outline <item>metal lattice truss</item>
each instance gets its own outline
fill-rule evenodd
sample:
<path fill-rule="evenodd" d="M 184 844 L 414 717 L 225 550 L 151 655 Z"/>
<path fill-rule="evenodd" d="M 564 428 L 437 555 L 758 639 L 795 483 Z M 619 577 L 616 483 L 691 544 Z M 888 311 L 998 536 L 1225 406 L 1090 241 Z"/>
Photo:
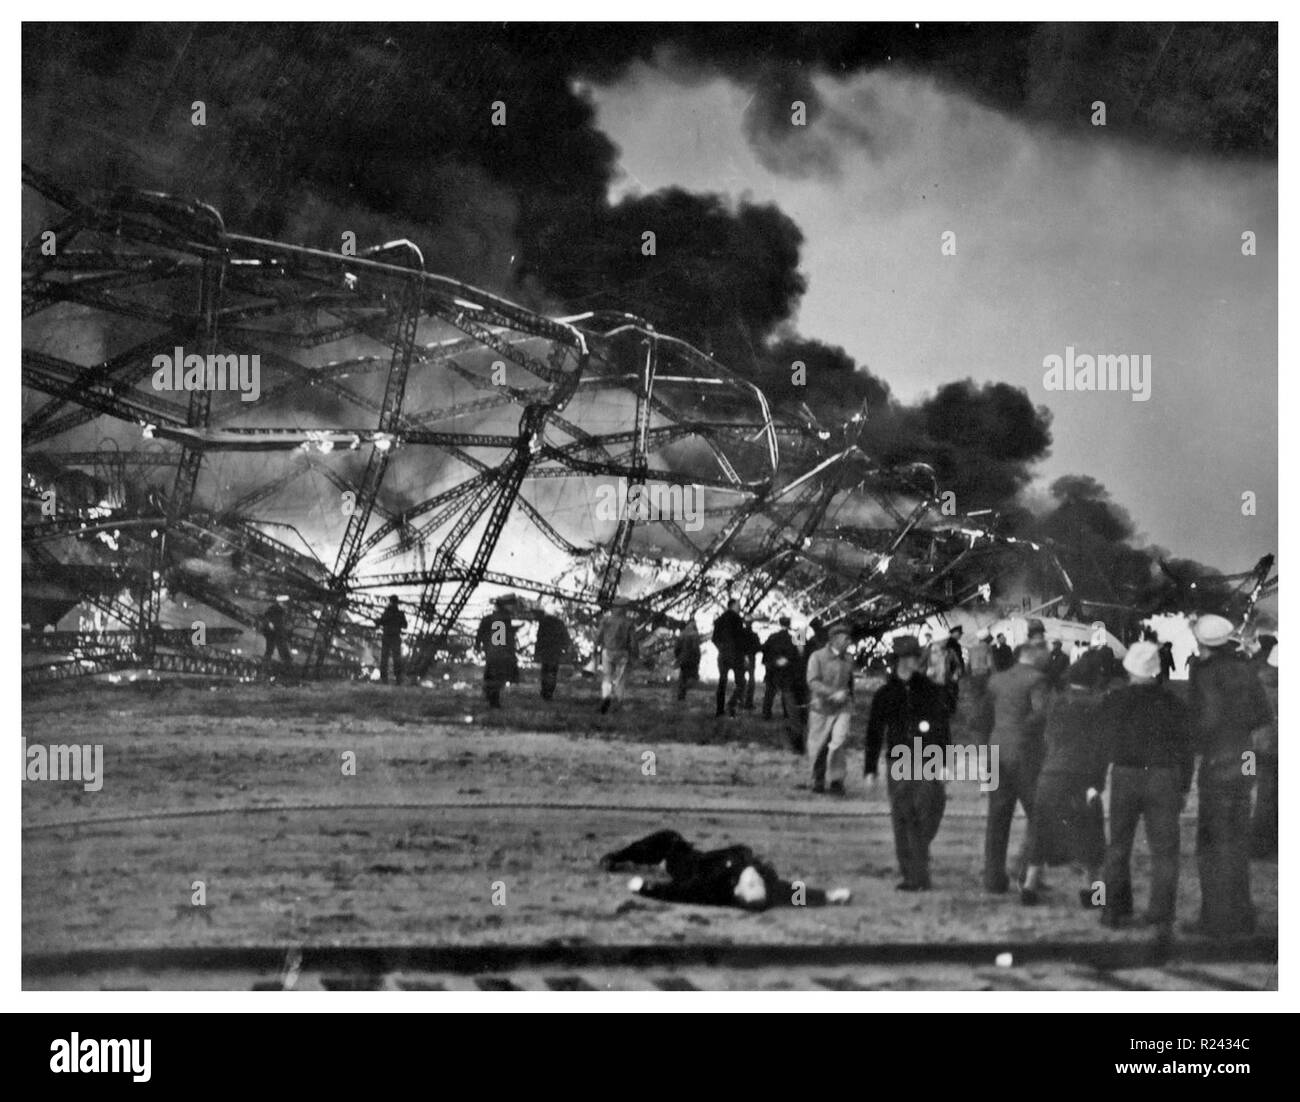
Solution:
<path fill-rule="evenodd" d="M 971 564 L 999 542 L 967 518 L 944 516 L 929 467 L 882 468 L 848 439 L 835 451 L 820 425 L 775 417 L 759 389 L 698 351 L 628 315 L 591 314 L 554 320 L 425 269 L 417 246 L 399 240 L 349 256 L 231 233 L 210 206 L 127 189 L 92 203 L 25 169 L 26 199 L 43 227 L 23 249 L 24 618 L 37 631 L 77 605 L 95 621 L 68 640 L 66 662 L 35 666 L 34 678 L 133 666 L 253 676 L 255 663 L 245 654 L 266 604 L 287 597 L 292 643 L 308 676 L 358 669 L 389 592 L 406 607 L 420 667 L 454 645 L 482 592 L 523 591 L 592 611 L 623 597 L 645 611 L 684 616 L 735 595 L 750 613 L 776 607 L 851 619 L 866 634 L 969 598 Z"/>

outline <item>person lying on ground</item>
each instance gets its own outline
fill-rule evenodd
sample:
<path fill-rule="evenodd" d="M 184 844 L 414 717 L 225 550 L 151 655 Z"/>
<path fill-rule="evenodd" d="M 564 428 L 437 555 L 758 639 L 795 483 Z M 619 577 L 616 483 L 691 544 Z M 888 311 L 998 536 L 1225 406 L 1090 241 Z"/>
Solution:
<path fill-rule="evenodd" d="M 741 845 L 703 852 L 674 831 L 661 830 L 601 858 L 600 865 L 607 871 L 621 871 L 663 865 L 666 877 L 634 876 L 629 882 L 629 891 L 664 901 L 738 907 L 759 912 L 770 906 L 819 906 L 848 903 L 851 894 L 846 887 L 827 891 L 780 879 L 773 867 L 759 859 L 749 847 Z"/>

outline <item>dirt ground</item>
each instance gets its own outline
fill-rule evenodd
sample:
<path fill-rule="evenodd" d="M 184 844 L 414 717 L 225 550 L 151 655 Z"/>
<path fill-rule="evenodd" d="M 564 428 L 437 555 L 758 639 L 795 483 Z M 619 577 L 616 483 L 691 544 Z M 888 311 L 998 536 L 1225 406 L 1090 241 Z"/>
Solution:
<path fill-rule="evenodd" d="M 23 784 L 23 947 L 25 956 L 81 950 L 219 946 L 822 945 L 1134 940 L 1140 932 L 1106 932 L 1078 904 L 1072 870 L 1054 869 L 1046 904 L 1032 909 L 979 890 L 984 804 L 975 782 L 950 783 L 947 813 L 933 850 L 935 891 L 920 895 L 899 893 L 885 789 L 865 790 L 862 775 L 864 706 L 855 720 L 847 799 L 816 798 L 808 791 L 805 765 L 785 747 L 780 721 L 713 719 L 711 693 L 700 688 L 680 711 L 662 687 L 636 686 L 622 714 L 599 716 L 592 682 L 562 681 L 559 700 L 542 702 L 533 683 L 512 688 L 500 712 L 485 708 L 476 683 L 449 678 L 431 688 L 349 684 L 213 687 L 148 682 L 68 685 L 24 698 L 22 731 L 29 744 L 90 743 L 104 746 L 104 787 L 91 793 L 75 782 L 28 781 Z M 760 914 L 658 903 L 629 895 L 626 875 L 599 871 L 599 855 L 665 826 L 708 848 L 743 841 L 765 855 L 783 875 L 815 886 L 852 888 L 849 907 L 779 908 Z M 1194 798 L 1184 818 L 1179 917 L 1193 919 L 1200 904 L 1194 865 Z M 1276 865 L 1256 862 L 1251 877 L 1263 933 L 1277 935 Z M 1149 863 L 1141 839 L 1134 860 L 1139 907 L 1143 904 Z M 947 986 L 981 986 L 969 969 Z M 192 906 L 195 880 L 203 882 L 207 906 Z M 1014 854 L 1024 829 L 1018 818 L 1011 841 Z M 355 775 L 344 775 L 347 754 L 355 754 Z"/>

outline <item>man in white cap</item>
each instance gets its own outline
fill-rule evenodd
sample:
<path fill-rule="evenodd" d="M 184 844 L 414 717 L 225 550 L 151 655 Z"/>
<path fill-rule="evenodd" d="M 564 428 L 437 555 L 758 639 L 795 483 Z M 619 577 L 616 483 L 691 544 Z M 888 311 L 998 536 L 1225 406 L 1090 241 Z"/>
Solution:
<path fill-rule="evenodd" d="M 1202 911 L 1193 931 L 1214 937 L 1227 937 L 1254 932 L 1255 920 L 1249 885 L 1251 791 L 1254 778 L 1252 732 L 1274 719 L 1265 692 L 1249 662 L 1233 641 L 1233 624 L 1220 615 L 1201 615 L 1193 629 L 1202 654 L 1191 668 L 1189 696 L 1200 763 L 1198 774 L 1197 860 L 1201 885 Z"/>
<path fill-rule="evenodd" d="M 1110 840 L 1107 847 L 1102 881 L 1104 886 L 1102 924 L 1113 927 L 1129 925 L 1133 918 L 1131 855 L 1139 819 L 1143 821 L 1151 859 L 1151 888 L 1144 924 L 1155 926 L 1162 937 L 1171 936 L 1175 912 L 1180 851 L 1179 817 L 1190 787 L 1194 761 L 1190 719 L 1182 702 L 1156 680 L 1161 669 L 1158 644 L 1141 640 L 1130 647 L 1122 663 L 1130 683 L 1112 692 L 1102 705 L 1100 720 L 1110 772 Z"/>
<path fill-rule="evenodd" d="M 850 629 L 843 623 L 832 626 L 826 645 L 812 655 L 808 662 L 807 681 L 810 697 L 807 748 L 813 771 L 813 791 L 819 793 L 828 790 L 831 795 L 843 796 L 847 768 L 845 744 L 850 730 L 853 694 L 853 662 L 847 651 L 850 640 Z M 824 748 L 826 752 L 824 762 L 820 755 Z"/>

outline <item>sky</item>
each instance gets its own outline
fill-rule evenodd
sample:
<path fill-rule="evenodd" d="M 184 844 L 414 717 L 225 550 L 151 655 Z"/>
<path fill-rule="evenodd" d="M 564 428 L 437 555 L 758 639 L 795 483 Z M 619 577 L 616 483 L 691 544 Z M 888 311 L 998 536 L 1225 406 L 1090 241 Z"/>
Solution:
<path fill-rule="evenodd" d="M 589 88 L 600 128 L 621 148 L 620 173 L 612 197 L 673 186 L 777 204 L 805 234 L 802 267 L 809 284 L 795 321 L 802 335 L 841 345 L 906 401 L 965 376 L 1013 383 L 1052 411 L 1054 446 L 1030 493 L 1040 493 L 1059 474 L 1088 473 L 1103 483 L 1135 519 L 1142 539 L 1231 573 L 1246 570 L 1277 542 L 1277 163 L 1169 154 L 1111 139 L 1098 127 L 1084 140 L 1011 118 L 923 78 L 890 68 L 816 82 L 826 104 L 813 133 L 787 151 L 750 144 L 744 121 L 752 93 L 721 77 L 685 83 L 640 62 L 617 84 Z M 1127 393 L 1048 391 L 1043 359 L 1069 347 L 1078 353 L 1150 355 L 1151 397 L 1143 403 Z M 1256 234 L 1257 256 L 1243 257 L 1241 234 Z M 1242 494 L 1256 494 L 1256 516 L 1243 516 Z M 941 254 L 942 234 L 955 233 L 956 255 Z"/>

